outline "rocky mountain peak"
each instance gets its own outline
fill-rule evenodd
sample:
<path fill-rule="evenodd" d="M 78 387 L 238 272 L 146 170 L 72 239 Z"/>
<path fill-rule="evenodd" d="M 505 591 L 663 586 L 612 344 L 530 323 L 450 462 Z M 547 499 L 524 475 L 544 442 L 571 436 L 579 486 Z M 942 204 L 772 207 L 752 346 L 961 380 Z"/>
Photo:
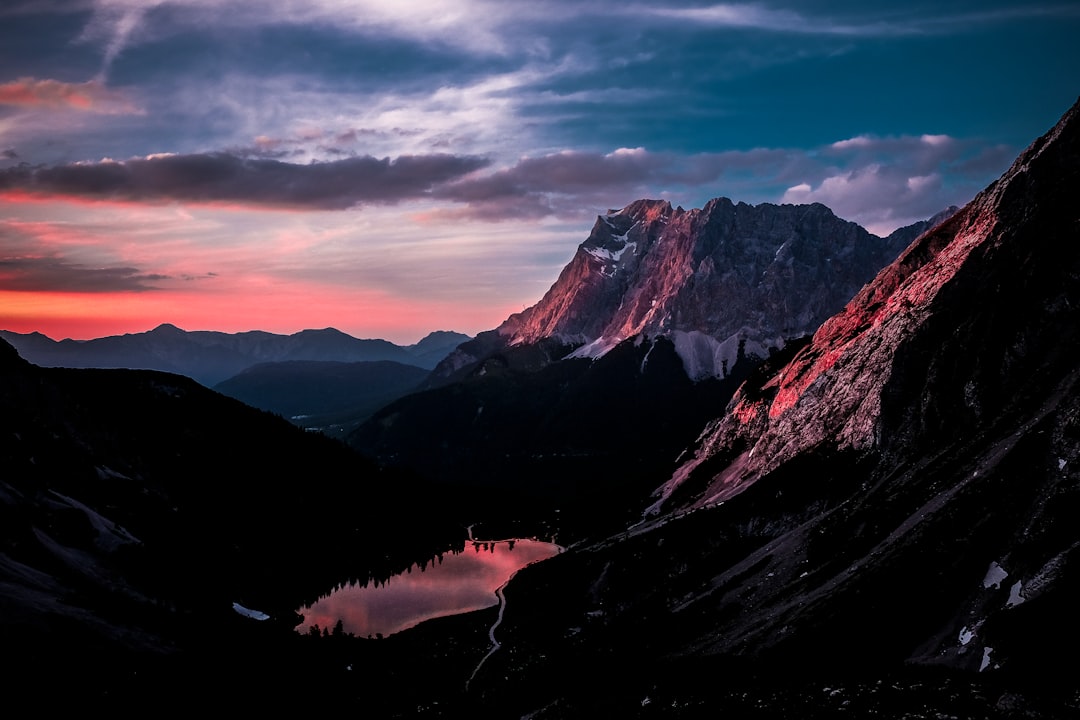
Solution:
<path fill-rule="evenodd" d="M 148 332 L 159 335 L 166 336 L 182 336 L 185 331 L 173 324 L 169 323 L 163 323 Z"/>
<path fill-rule="evenodd" d="M 536 305 L 509 318 L 497 331 L 511 347 L 553 339 L 576 347 L 575 356 L 599 357 L 625 339 L 639 335 L 671 338 L 691 378 L 724 377 L 741 352 L 762 358 L 791 339 L 811 332 L 835 311 L 899 251 L 895 242 L 876 237 L 855 224 L 839 219 L 825 205 L 750 205 L 721 197 L 711 200 L 702 208 L 688 211 L 662 200 L 640 200 L 598 217 L 591 232 L 553 286 Z"/>

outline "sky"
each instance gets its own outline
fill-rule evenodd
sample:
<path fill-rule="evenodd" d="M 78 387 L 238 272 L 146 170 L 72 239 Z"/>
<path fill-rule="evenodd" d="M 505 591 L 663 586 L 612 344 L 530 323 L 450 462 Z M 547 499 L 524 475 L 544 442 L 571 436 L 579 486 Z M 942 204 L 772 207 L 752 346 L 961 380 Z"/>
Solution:
<path fill-rule="evenodd" d="M 187 330 L 294 332 L 323 327 L 409 345 L 435 329 L 476 334 L 540 300 L 601 214 L 641 198 L 663 198 L 689 209 L 721 196 L 754 204 L 820 202 L 879 235 L 969 200 L 1076 102 L 1080 89 L 1080 8 L 1075 2 L 854 2 L 849 1 L 732 3 L 569 0 L 7 0 L 0 7 L 0 329 L 80 339 L 148 330 L 166 321 Z"/>

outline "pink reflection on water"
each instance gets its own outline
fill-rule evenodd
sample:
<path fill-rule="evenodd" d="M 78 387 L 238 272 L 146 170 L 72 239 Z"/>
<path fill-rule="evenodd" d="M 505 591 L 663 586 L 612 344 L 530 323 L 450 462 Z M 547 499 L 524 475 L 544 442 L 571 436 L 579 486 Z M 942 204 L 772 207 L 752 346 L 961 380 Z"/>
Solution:
<path fill-rule="evenodd" d="M 535 540 L 520 539 L 509 541 L 467 543 L 462 553 L 444 555 L 441 563 L 432 560 L 423 571 L 418 565 L 380 585 L 352 585 L 338 588 L 308 607 L 299 610 L 306 620 L 296 630 L 306 634 L 313 625 L 330 629 L 341 619 L 345 632 L 361 637 L 391 634 L 411 627 L 426 620 L 490 607 L 499 603 L 495 593 L 516 571 L 530 564 L 558 554 L 560 546 Z"/>

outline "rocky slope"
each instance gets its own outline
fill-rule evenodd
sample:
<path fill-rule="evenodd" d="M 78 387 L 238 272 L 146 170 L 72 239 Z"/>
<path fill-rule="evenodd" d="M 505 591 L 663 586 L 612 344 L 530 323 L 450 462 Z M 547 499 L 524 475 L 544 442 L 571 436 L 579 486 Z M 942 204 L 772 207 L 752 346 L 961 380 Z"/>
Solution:
<path fill-rule="evenodd" d="M 701 435 L 699 452 L 666 487 L 665 494 L 683 487 L 690 476 L 711 478 L 698 503 L 721 501 L 796 456 L 821 449 L 904 455 L 918 439 L 940 444 L 1014 409 L 1035 378 L 1048 375 L 1060 379 L 1072 366 L 1073 331 L 1070 299 L 1075 289 L 1075 210 L 1071 207 L 1069 183 L 1076 178 L 1075 113 L 1070 111 L 1056 127 L 1022 154 L 1006 174 L 945 223 L 919 238 L 814 334 L 811 342 L 773 375 L 762 374 L 739 390 L 726 413 Z M 735 461 L 719 475 L 696 469 L 735 448 L 742 449 Z"/>

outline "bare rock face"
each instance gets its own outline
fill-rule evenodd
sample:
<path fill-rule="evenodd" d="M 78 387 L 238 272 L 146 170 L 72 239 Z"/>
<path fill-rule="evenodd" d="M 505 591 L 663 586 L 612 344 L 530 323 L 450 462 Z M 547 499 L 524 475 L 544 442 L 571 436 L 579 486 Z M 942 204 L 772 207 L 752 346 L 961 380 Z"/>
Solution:
<path fill-rule="evenodd" d="M 660 200 L 642 200 L 598 218 L 592 232 L 543 299 L 534 306 L 509 318 L 496 332 L 510 345 L 529 344 L 552 338 L 577 346 L 576 356 L 599 357 L 623 340 L 637 335 L 670 337 L 692 378 L 726 377 L 740 349 L 761 359 L 793 338 L 813 332 L 825 318 L 840 309 L 877 270 L 893 259 L 912 234 L 911 227 L 899 230 L 886 240 L 872 235 L 856 224 L 839 219 L 825 205 L 750 205 L 721 198 L 710 201 L 704 208 L 687 211 Z"/>
<path fill-rule="evenodd" d="M 1068 184 L 1077 177 L 1076 110 L 1024 152 L 1008 172 L 947 221 L 920 237 L 815 333 L 809 345 L 772 376 L 745 384 L 731 401 L 726 412 L 703 433 L 697 455 L 663 488 L 665 497 L 686 481 L 699 465 L 719 453 L 738 453 L 738 460 L 705 481 L 710 486 L 697 497 L 699 505 L 720 501 L 796 456 L 816 449 L 898 451 L 917 434 L 932 432 L 952 435 L 955 429 L 942 419 L 944 401 L 956 400 L 957 422 L 971 423 L 1007 408 L 1002 394 L 1025 379 L 1021 367 L 1036 373 L 1038 365 L 1062 353 L 1061 339 L 1071 336 L 1074 318 L 1068 316 L 1080 254 L 1075 235 L 1078 213 Z M 917 392 L 919 403 L 889 412 L 890 401 Z M 952 386 L 944 380 L 945 367 L 950 369 Z"/>

